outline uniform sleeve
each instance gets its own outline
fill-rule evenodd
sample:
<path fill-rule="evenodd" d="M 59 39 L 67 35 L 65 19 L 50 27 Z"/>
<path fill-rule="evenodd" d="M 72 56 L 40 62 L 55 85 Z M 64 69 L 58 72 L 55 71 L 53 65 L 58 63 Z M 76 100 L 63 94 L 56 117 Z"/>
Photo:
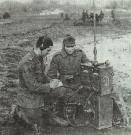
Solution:
<path fill-rule="evenodd" d="M 50 67 L 47 74 L 49 77 L 49 78 L 53 79 L 57 78 L 58 68 L 58 63 L 59 65 L 58 60 L 58 59 L 55 55 L 52 59 L 51 64 L 50 62 Z"/>
<path fill-rule="evenodd" d="M 85 53 L 82 51 L 82 57 L 81 62 L 84 63 L 91 62 L 87 57 Z"/>
<path fill-rule="evenodd" d="M 40 83 L 38 82 L 35 77 L 35 74 L 32 68 L 30 63 L 26 63 L 26 64 L 23 69 L 23 78 L 25 82 L 26 87 L 31 91 L 34 92 L 48 93 L 50 90 L 49 83 L 44 83 L 46 84 Z"/>

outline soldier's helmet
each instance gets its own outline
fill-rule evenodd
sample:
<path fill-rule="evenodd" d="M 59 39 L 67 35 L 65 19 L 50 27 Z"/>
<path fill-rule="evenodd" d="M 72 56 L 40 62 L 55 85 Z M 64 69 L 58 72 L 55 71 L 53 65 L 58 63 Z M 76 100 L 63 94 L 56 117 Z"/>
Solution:
<path fill-rule="evenodd" d="M 36 44 L 36 48 L 40 48 L 40 50 L 43 50 L 50 47 L 51 46 L 53 46 L 53 42 L 51 38 L 47 36 L 42 36 L 40 37 L 39 37 Z"/>
<path fill-rule="evenodd" d="M 70 47 L 75 46 L 75 38 L 72 36 L 68 34 L 67 34 L 63 41 L 63 45 L 67 47 Z"/>

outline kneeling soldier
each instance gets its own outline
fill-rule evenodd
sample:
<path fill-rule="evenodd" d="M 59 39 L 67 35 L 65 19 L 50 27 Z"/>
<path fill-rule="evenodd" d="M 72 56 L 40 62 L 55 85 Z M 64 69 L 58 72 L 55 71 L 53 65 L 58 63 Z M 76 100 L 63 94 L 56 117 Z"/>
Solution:
<path fill-rule="evenodd" d="M 20 87 L 17 96 L 17 107 L 15 111 L 18 117 L 25 121 L 27 124 L 32 126 L 37 125 L 40 127 L 42 123 L 42 115 L 43 113 L 41 108 L 44 106 L 44 95 L 49 94 L 52 88 L 52 90 L 54 89 L 58 86 L 57 85 L 55 81 L 49 81 L 49 78 L 44 74 L 45 68 L 44 59 L 51 50 L 53 44 L 52 40 L 48 37 L 46 36 L 42 36 L 41 38 L 40 36 L 35 46 L 32 51 L 27 54 L 27 55 L 23 57 L 19 64 L 18 71 L 19 75 L 19 79 Z M 61 125 L 66 125 L 68 124 L 64 121 L 63 121 L 57 117 L 55 117 L 54 120 L 55 120 Z"/>

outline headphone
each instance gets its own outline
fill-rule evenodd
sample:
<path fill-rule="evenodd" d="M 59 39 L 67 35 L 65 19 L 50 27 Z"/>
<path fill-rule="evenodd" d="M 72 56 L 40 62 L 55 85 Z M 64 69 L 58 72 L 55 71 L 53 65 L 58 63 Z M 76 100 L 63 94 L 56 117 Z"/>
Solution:
<path fill-rule="evenodd" d="M 42 43 L 39 48 L 40 48 L 40 49 L 42 52 L 45 48 L 43 44 L 44 43 Z"/>
<path fill-rule="evenodd" d="M 45 49 L 51 47 L 49 46 L 53 46 L 53 40 L 52 42 L 51 38 L 43 36 L 41 37 L 39 37 L 39 38 L 36 45 L 37 48 L 41 48 L 39 49 L 42 51 Z"/>

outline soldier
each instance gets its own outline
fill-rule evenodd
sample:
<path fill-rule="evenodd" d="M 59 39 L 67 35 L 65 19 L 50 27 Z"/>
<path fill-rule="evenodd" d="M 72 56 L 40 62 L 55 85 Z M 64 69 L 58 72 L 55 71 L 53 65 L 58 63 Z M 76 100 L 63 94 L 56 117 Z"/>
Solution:
<path fill-rule="evenodd" d="M 116 19 L 115 15 L 115 11 L 114 8 L 111 12 L 112 21 L 115 21 Z"/>
<path fill-rule="evenodd" d="M 69 14 L 67 13 L 66 12 L 64 20 L 70 20 Z"/>
<path fill-rule="evenodd" d="M 102 10 L 100 11 L 100 15 L 104 17 L 104 14 Z"/>
<path fill-rule="evenodd" d="M 90 14 L 90 25 L 93 25 L 94 23 L 94 13 L 92 11 Z"/>
<path fill-rule="evenodd" d="M 98 14 L 96 12 L 95 16 L 96 24 L 100 23 L 99 22 L 99 18 L 100 19 Z"/>
<path fill-rule="evenodd" d="M 82 15 L 82 20 L 84 24 L 86 20 L 86 14 L 85 10 L 83 10 Z"/>
<path fill-rule="evenodd" d="M 65 39 L 63 41 L 63 46 L 61 51 L 56 53 L 53 57 L 51 62 L 49 71 L 48 72 L 48 76 L 52 79 L 56 79 L 60 80 L 63 84 L 63 86 L 61 87 L 55 88 L 58 89 L 52 92 L 60 91 L 61 93 L 61 98 L 59 101 L 60 107 L 62 108 L 58 108 L 61 110 L 61 113 L 64 109 L 62 104 L 64 104 L 68 101 L 79 102 L 77 101 L 79 96 L 88 95 L 89 95 L 89 91 L 84 89 L 81 83 L 80 75 L 81 71 L 81 63 L 86 63 L 91 62 L 86 56 L 84 52 L 80 49 L 77 49 L 76 46 L 75 42 L 75 38 L 70 35 L 67 35 Z M 58 114 L 58 116 L 62 117 L 62 114 Z"/>
<path fill-rule="evenodd" d="M 99 16 L 99 21 L 101 22 L 104 17 L 104 14 L 102 10 L 101 9 Z"/>
<path fill-rule="evenodd" d="M 86 10 L 86 17 L 87 21 L 89 17 L 88 13 L 88 10 Z"/>
<path fill-rule="evenodd" d="M 62 19 L 64 17 L 64 13 L 61 13 L 60 16 Z"/>
<path fill-rule="evenodd" d="M 80 49 L 77 49 L 76 46 L 75 42 L 75 38 L 70 35 L 66 35 L 68 36 L 63 40 L 63 46 L 61 51 L 55 54 L 51 61 L 50 68 L 48 72 L 48 76 L 52 79 L 57 79 L 61 80 L 65 88 L 70 88 L 74 91 L 75 90 L 81 85 L 80 78 L 80 73 L 81 69 L 80 67 L 81 63 L 91 62 L 86 56 L 84 52 Z"/>
<path fill-rule="evenodd" d="M 44 59 L 51 50 L 53 44 L 52 40 L 48 37 L 46 36 L 42 36 L 41 38 L 40 36 L 33 50 L 23 57 L 19 64 L 18 69 L 19 76 L 20 88 L 17 95 L 17 105 L 18 105 L 15 111 L 16 115 L 29 125 L 34 127 L 34 125 L 38 125 L 40 127 L 42 124 L 42 115 L 43 113 L 41 108 L 43 107 L 44 103 L 44 96 L 49 93 L 54 89 L 57 87 L 57 83 L 54 79 L 54 81 L 49 81 L 49 79 L 45 74 L 44 72 L 45 68 Z M 60 119 L 56 117 L 53 119 L 56 120 L 58 124 L 63 125 L 64 125 Z"/>

